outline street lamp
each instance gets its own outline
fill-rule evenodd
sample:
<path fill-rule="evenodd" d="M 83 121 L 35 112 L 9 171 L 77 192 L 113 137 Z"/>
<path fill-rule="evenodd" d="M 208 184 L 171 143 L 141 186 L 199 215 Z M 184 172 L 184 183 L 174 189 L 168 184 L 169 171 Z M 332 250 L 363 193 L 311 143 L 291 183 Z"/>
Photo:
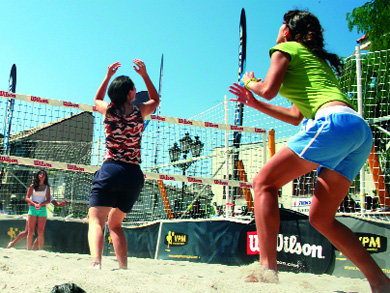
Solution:
<path fill-rule="evenodd" d="M 192 157 L 199 157 L 203 149 L 204 145 L 199 139 L 199 136 L 195 136 L 195 141 L 191 138 L 188 131 L 183 138 L 179 139 L 180 147 L 176 141 L 170 149 L 169 148 L 169 153 L 170 159 L 172 163 L 179 161 L 181 154 L 183 154 L 183 160 L 186 160 L 189 152 L 191 152 Z M 182 163 L 173 165 L 182 170 L 182 175 L 185 176 L 185 171 L 189 168 L 193 161 L 187 161 Z M 181 196 L 180 209 L 182 209 L 182 205 L 184 200 L 185 185 L 182 181 L 182 191 Z"/>
<path fill-rule="evenodd" d="M 175 162 L 178 161 L 180 156 L 181 150 L 178 146 L 176 142 L 175 142 L 173 146 L 169 150 L 169 154 L 171 162 Z"/>
<path fill-rule="evenodd" d="M 199 157 L 202 150 L 203 150 L 204 144 L 199 140 L 199 136 L 195 136 L 195 141 L 192 142 L 192 146 L 191 151 L 193 157 Z"/>

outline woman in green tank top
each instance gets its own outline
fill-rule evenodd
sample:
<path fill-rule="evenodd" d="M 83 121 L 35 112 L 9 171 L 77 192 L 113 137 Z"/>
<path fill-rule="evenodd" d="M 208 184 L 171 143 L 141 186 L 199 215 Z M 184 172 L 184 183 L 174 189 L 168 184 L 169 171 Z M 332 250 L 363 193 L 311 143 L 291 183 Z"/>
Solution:
<path fill-rule="evenodd" d="M 340 74 L 341 66 L 338 56 L 325 51 L 322 28 L 317 18 L 307 11 L 293 10 L 286 13 L 276 41 L 277 45 L 270 50 L 271 64 L 264 80 L 256 78 L 253 72 L 247 72 L 242 79 L 244 87 L 236 83 L 228 90 L 238 97 L 231 100 L 245 104 L 277 119 L 295 125 L 303 124 L 301 131 L 289 141 L 288 145 L 275 154 L 262 168 L 253 181 L 256 227 L 259 236 L 260 264 L 275 272 L 275 280 L 277 280 L 277 238 L 280 222 L 277 191 L 288 182 L 319 167 L 318 177 L 309 215 L 310 223 L 359 268 L 368 280 L 373 292 L 390 292 L 390 280 L 372 258 L 351 230 L 334 219 L 340 204 L 347 194 L 352 181 L 368 157 L 372 143 L 372 136 L 369 126 L 352 108 L 350 103 L 340 90 L 337 79 L 331 68 Z M 293 103 L 291 108 L 280 107 L 255 98 L 252 92 L 266 100 L 272 100 L 279 92 Z M 247 281 L 257 282 L 265 279 L 254 272 L 247 277 Z"/>

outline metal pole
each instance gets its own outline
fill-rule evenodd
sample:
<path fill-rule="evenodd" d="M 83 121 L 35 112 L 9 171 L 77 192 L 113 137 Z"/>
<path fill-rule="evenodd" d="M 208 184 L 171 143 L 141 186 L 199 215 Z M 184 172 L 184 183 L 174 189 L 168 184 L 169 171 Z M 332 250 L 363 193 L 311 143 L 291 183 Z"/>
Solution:
<path fill-rule="evenodd" d="M 362 91 L 361 70 L 361 58 L 360 45 L 355 46 L 356 52 L 356 67 L 357 89 L 358 108 L 358 112 L 363 118 L 363 100 Z M 360 191 L 361 209 L 361 213 L 365 213 L 365 199 L 366 195 L 365 188 L 365 176 L 364 165 L 360 171 Z"/>
<path fill-rule="evenodd" d="M 184 198 L 185 188 L 185 184 L 183 180 L 182 185 L 181 196 L 180 209 L 182 212 L 183 208 Z M 184 177 L 185 175 L 185 165 L 183 165 L 182 174 Z"/>
<path fill-rule="evenodd" d="M 225 129 L 225 178 L 229 180 L 229 131 Z M 232 212 L 231 214 L 230 197 L 230 193 L 229 186 L 225 186 L 225 194 L 226 200 L 225 205 L 226 209 L 226 213 L 225 217 L 227 218 L 231 217 Z M 227 95 L 225 95 L 224 100 L 225 124 L 228 125 L 228 100 Z"/>

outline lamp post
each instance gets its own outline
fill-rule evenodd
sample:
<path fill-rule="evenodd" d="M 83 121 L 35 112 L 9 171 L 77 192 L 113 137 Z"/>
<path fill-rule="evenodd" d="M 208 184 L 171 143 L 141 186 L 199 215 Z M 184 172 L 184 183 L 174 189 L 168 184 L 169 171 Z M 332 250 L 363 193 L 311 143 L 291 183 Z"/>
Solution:
<path fill-rule="evenodd" d="M 192 157 L 199 157 L 203 149 L 204 144 L 199 140 L 199 136 L 195 136 L 195 141 L 191 138 L 188 131 L 183 138 L 179 139 L 180 147 L 176 141 L 170 149 L 169 148 L 169 153 L 170 159 L 172 163 L 179 161 L 181 154 L 183 154 L 183 160 L 187 160 L 187 155 L 191 152 Z M 182 170 L 182 175 L 185 176 L 185 172 L 191 165 L 194 161 L 187 161 L 182 163 L 173 165 Z M 184 200 L 185 186 L 184 182 L 182 182 L 181 199 L 180 206 L 180 210 L 182 209 L 182 205 Z"/>

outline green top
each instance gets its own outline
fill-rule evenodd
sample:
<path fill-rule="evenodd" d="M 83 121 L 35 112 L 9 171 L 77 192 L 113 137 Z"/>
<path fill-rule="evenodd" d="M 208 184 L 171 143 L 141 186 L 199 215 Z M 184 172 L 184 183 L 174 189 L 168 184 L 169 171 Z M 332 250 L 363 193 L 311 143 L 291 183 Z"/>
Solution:
<path fill-rule="evenodd" d="M 296 105 L 304 117 L 313 119 L 317 110 L 324 104 L 331 101 L 342 101 L 352 106 L 350 101 L 342 92 L 338 81 L 333 71 L 326 61 L 314 55 L 303 45 L 297 42 L 284 42 L 270 49 L 270 56 L 276 51 L 280 51 L 288 54 L 291 58 L 285 77 L 279 91 L 280 94 Z"/>

